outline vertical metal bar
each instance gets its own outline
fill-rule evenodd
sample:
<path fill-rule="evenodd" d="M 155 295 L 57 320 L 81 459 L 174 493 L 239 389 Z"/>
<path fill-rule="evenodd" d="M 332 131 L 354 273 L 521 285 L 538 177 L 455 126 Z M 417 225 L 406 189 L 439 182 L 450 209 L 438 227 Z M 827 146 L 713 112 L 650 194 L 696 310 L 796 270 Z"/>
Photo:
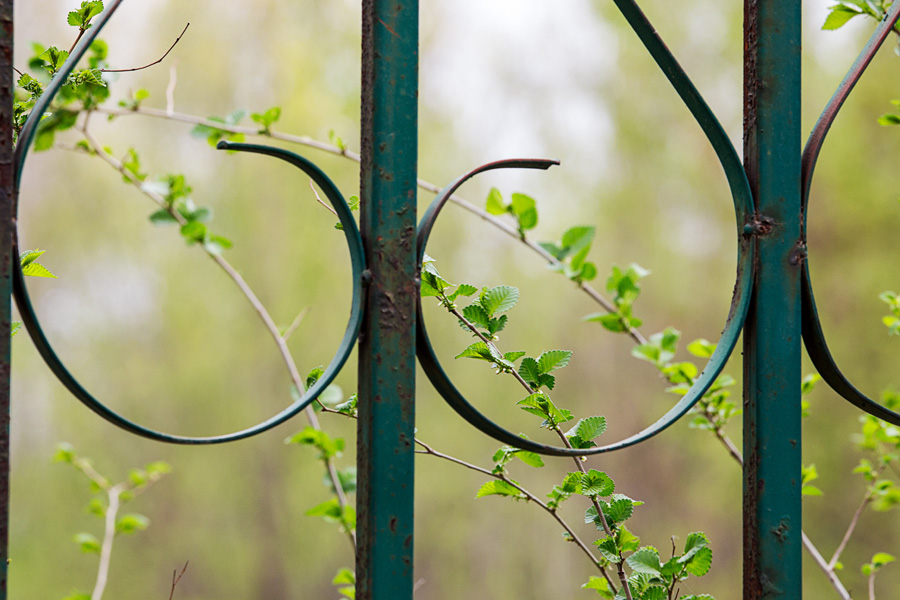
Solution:
<path fill-rule="evenodd" d="M 417 280 L 415 254 L 417 170 L 418 24 L 418 0 L 363 0 L 361 195 L 361 229 L 370 277 L 359 347 L 358 496 L 357 600 L 411 600 L 413 588 L 413 492 L 414 470 L 415 315 Z"/>
<path fill-rule="evenodd" d="M 0 0 L 0 300 L 0 373 L 0 600 L 7 600 L 7 590 L 10 452 L 10 352 L 11 288 L 12 209 L 14 189 L 12 131 L 14 87 L 13 72 L 13 0 Z"/>
<path fill-rule="evenodd" d="M 800 72 L 801 0 L 745 0 L 745 165 L 756 202 L 756 224 L 758 251 L 756 286 L 744 334 L 744 600 L 772 599 L 797 600 L 802 597 L 801 566 L 801 516 L 800 391 L 801 373 L 800 273 L 806 250 L 801 241 L 800 168 Z"/>

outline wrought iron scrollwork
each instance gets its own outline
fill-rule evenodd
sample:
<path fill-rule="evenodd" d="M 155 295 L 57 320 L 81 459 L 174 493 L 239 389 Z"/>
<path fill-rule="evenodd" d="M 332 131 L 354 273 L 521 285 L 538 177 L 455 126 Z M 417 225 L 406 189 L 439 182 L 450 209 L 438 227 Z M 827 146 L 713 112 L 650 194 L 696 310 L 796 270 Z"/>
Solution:
<path fill-rule="evenodd" d="M 808 260 L 804 260 L 801 286 L 803 339 L 812 362 L 823 379 L 842 397 L 869 414 L 896 425 L 900 425 L 900 415 L 866 396 L 849 381 L 837 365 L 829 350 L 818 314 L 808 267 Z M 827 134 L 843 104 L 879 49 L 890 34 L 900 17 L 900 2 L 894 2 L 841 83 L 838 89 L 826 106 L 810 135 L 802 156 L 801 197 L 803 213 L 803 233 L 805 238 L 809 199 L 813 174 L 819 154 Z"/>

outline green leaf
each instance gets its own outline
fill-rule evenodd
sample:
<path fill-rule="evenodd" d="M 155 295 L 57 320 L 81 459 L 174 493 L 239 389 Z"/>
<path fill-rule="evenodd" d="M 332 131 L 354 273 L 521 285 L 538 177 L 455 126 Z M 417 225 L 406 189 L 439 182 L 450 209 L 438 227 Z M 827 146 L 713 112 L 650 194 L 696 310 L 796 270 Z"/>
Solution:
<path fill-rule="evenodd" d="M 617 546 L 616 541 L 612 536 L 594 541 L 594 545 L 598 546 L 600 552 L 603 557 L 610 562 L 615 563 L 621 562 L 621 557 L 619 553 L 619 549 Z"/>
<path fill-rule="evenodd" d="M 883 126 L 889 126 L 900 125 L 900 115 L 887 113 L 878 118 L 877 122 Z"/>
<path fill-rule="evenodd" d="M 538 359 L 538 368 L 541 373 L 547 373 L 564 367 L 568 365 L 572 355 L 572 351 L 562 350 L 545 351 Z"/>
<path fill-rule="evenodd" d="M 180 230 L 183 237 L 188 244 L 203 242 L 207 233 L 207 227 L 203 223 L 197 222 L 188 222 L 182 226 Z"/>
<path fill-rule="evenodd" d="M 862 11 L 855 10 L 851 7 L 844 4 L 840 4 L 831 7 L 831 11 L 828 15 L 822 27 L 823 30 L 835 30 L 842 27 L 853 18 L 862 14 Z"/>
<path fill-rule="evenodd" d="M 488 315 L 492 316 L 496 314 L 505 312 L 513 308 L 518 301 L 519 295 L 519 290 L 511 286 L 498 286 L 484 291 L 480 299 L 481 305 Z"/>
<path fill-rule="evenodd" d="M 498 351 L 484 343 L 479 341 L 471 345 L 454 358 L 473 358 L 490 362 L 496 362 L 502 359 Z"/>
<path fill-rule="evenodd" d="M 623 323 L 619 314 L 613 313 L 594 313 L 584 316 L 582 321 L 593 322 L 598 322 L 606 329 L 615 333 L 619 333 L 627 331 L 627 326 Z"/>
<path fill-rule="evenodd" d="M 511 454 L 527 465 L 536 468 L 540 468 L 546 465 L 539 454 L 533 452 L 522 450 L 517 450 Z"/>
<path fill-rule="evenodd" d="M 694 555 L 702 549 L 708 546 L 709 541 L 706 535 L 702 532 L 693 532 L 686 538 L 683 555 L 679 559 L 679 563 L 684 563 L 691 559 Z"/>
<path fill-rule="evenodd" d="M 129 534 L 137 531 L 144 530 L 149 526 L 150 521 L 146 516 L 139 514 L 126 514 L 118 519 L 115 527 L 116 533 L 120 533 Z"/>
<path fill-rule="evenodd" d="M 340 505 L 336 497 L 327 501 L 308 509 L 305 514 L 309 516 L 319 517 L 330 523 L 341 523 L 344 515 Z"/>
<path fill-rule="evenodd" d="M 27 276 L 50 278 L 57 278 L 55 275 L 42 265 L 36 262 L 32 262 L 22 268 L 23 274 Z"/>
<path fill-rule="evenodd" d="M 342 454 L 344 447 L 344 440 L 339 438 L 333 440 L 327 432 L 313 428 L 312 426 L 308 425 L 301 431 L 286 439 L 284 443 L 291 444 L 297 444 L 311 446 L 318 450 L 320 458 L 324 460 Z"/>
<path fill-rule="evenodd" d="M 496 188 L 492 188 L 489 193 L 486 200 L 486 209 L 489 214 L 494 215 L 502 215 L 507 212 L 507 208 L 502 198 L 500 191 Z"/>
<path fill-rule="evenodd" d="M 535 200 L 529 196 L 519 193 L 513 193 L 511 207 L 513 213 L 518 220 L 520 233 L 526 230 L 532 229 L 537 225 L 538 219 L 536 208 Z"/>
<path fill-rule="evenodd" d="M 566 433 L 567 436 L 576 436 L 582 440 L 588 441 L 597 437 L 605 432 L 607 425 L 606 418 L 602 416 L 591 416 L 579 420 L 573 428 Z"/>
<path fill-rule="evenodd" d="M 511 352 L 507 352 L 503 354 L 503 358 L 508 361 L 513 362 L 525 355 L 525 351 L 515 351 Z"/>
<path fill-rule="evenodd" d="M 653 546 L 648 546 L 638 550 L 627 558 L 626 562 L 634 572 L 646 574 L 657 577 L 661 576 L 660 570 L 661 566 L 658 552 Z"/>
<path fill-rule="evenodd" d="M 634 501 L 629 498 L 616 494 L 613 498 L 604 508 L 604 513 L 610 526 L 623 522 L 632 516 L 634 507 Z"/>
<path fill-rule="evenodd" d="M 541 373 L 538 363 L 534 358 L 530 357 L 523 358 L 518 370 L 520 375 L 527 383 L 531 384 L 534 389 L 537 386 Z"/>
<path fill-rule="evenodd" d="M 98 539 L 93 534 L 83 532 L 75 535 L 73 541 L 80 546 L 82 552 L 100 554 L 101 550 L 101 545 Z"/>
<path fill-rule="evenodd" d="M 355 573 L 351 570 L 347 568 L 341 568 L 332 580 L 332 584 L 336 585 L 351 584 L 355 584 Z"/>
<path fill-rule="evenodd" d="M 320 365 L 312 369 L 308 374 L 306 378 L 306 388 L 308 389 L 313 386 L 324 373 L 325 370 L 323 366 Z"/>
<path fill-rule="evenodd" d="M 476 499 L 491 495 L 496 495 L 507 496 L 517 498 L 525 498 L 527 497 L 523 494 L 511 484 L 505 481 L 497 479 L 486 482 L 482 485 L 476 495 Z"/>
<path fill-rule="evenodd" d="M 582 474 L 581 481 L 581 494 L 588 497 L 605 496 L 609 496 L 615 491 L 615 485 L 612 479 L 604 472 L 598 471 L 594 469 L 590 469 L 588 473 Z"/>
<path fill-rule="evenodd" d="M 689 573 L 698 577 L 704 576 L 710 570 L 713 555 L 712 550 L 708 547 L 702 547 L 686 564 L 686 568 Z"/>
<path fill-rule="evenodd" d="M 695 340 L 688 344 L 686 348 L 688 352 L 697 357 L 702 358 L 707 358 L 711 357 L 717 345 L 705 339 L 701 338 Z"/>
<path fill-rule="evenodd" d="M 489 328 L 491 320 L 489 315 L 480 304 L 472 304 L 472 305 L 465 307 L 462 312 L 464 317 L 473 324 L 485 329 Z"/>
<path fill-rule="evenodd" d="M 21 328 L 23 324 L 21 321 L 11 321 L 10 326 L 10 337 L 14 336 L 18 333 Z"/>
<path fill-rule="evenodd" d="M 601 597 L 607 600 L 614 600 L 614 595 L 609 587 L 609 584 L 604 577 L 590 576 L 589 581 L 581 586 L 582 589 L 588 589 L 596 591 Z"/>

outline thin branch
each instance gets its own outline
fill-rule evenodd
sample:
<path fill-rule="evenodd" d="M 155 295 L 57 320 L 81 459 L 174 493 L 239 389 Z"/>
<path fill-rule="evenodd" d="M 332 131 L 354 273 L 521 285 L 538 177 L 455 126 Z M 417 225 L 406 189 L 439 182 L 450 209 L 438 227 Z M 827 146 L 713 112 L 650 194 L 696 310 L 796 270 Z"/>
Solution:
<path fill-rule="evenodd" d="M 309 187 L 313 192 L 318 203 L 320 204 L 333 214 L 334 216 L 338 216 L 336 210 L 327 203 L 323 201 L 314 186 L 313 180 L 311 178 L 309 181 Z"/>
<path fill-rule="evenodd" d="M 174 112 L 174 94 L 177 84 L 177 59 L 170 65 L 169 76 L 169 81 L 166 88 L 166 109 L 165 114 L 171 116 Z"/>
<path fill-rule="evenodd" d="M 156 65 L 163 61 L 180 41 L 190 25 L 189 21 L 183 30 L 166 52 L 157 60 L 155 61 L 140 67 L 121 69 L 99 69 L 101 72 L 112 73 L 133 72 L 143 70 Z"/>
<path fill-rule="evenodd" d="M 805 548 L 819 568 L 823 571 L 834 589 L 838 593 L 842 600 L 852 600 L 850 595 L 837 576 L 833 568 L 829 566 L 816 547 L 806 534 L 805 532 L 801 531 L 802 542 Z"/>
<path fill-rule="evenodd" d="M 846 531 L 841 541 L 828 564 L 829 569 L 833 570 L 845 548 L 857 525 L 861 515 L 872 500 L 871 495 L 867 492 L 865 496 L 853 515 Z"/>
<path fill-rule="evenodd" d="M 282 336 L 286 342 L 290 337 L 296 330 L 302 322 L 309 311 L 309 308 L 305 307 L 300 311 L 282 335 Z"/>
<path fill-rule="evenodd" d="M 178 584 L 185 573 L 189 563 L 189 561 L 186 561 L 180 573 L 177 572 L 177 570 L 173 570 L 173 575 L 170 593 L 169 600 L 173 599 L 175 589 Z"/>
<path fill-rule="evenodd" d="M 105 514 L 105 525 L 104 538 L 101 547 L 100 557 L 97 576 L 90 600 L 101 600 L 107 584 L 113 544 L 116 531 L 117 514 L 120 506 L 120 494 L 126 490 L 126 483 L 120 483 L 107 490 L 108 504 Z"/>

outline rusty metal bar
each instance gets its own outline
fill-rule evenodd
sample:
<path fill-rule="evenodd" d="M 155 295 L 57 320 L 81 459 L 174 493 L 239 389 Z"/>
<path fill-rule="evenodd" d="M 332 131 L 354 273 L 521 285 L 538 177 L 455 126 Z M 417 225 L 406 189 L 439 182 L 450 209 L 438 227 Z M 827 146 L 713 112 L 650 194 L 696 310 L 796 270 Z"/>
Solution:
<path fill-rule="evenodd" d="M 805 256 L 800 195 L 800 74 L 801 0 L 745 0 L 745 82 L 744 163 L 756 204 L 755 226 L 758 248 L 756 284 L 744 333 L 744 600 L 796 600 L 802 597 L 801 540 L 801 473 L 800 418 L 801 347 L 800 277 Z"/>
<path fill-rule="evenodd" d="M 359 347 L 358 494 L 357 600 L 410 600 L 413 594 L 413 525 L 415 350 L 415 321 L 418 280 L 415 255 L 417 174 L 418 24 L 418 0 L 362 0 L 363 43 L 362 80 L 360 227 L 370 277 Z"/>
<path fill-rule="evenodd" d="M 0 0 L 0 216 L 0 273 L 0 298 L 5 298 L 0 304 L 0 600 L 7 599 L 8 531 L 9 520 L 10 430 L 10 369 L 11 271 L 13 256 L 11 251 L 12 245 L 12 214 L 14 187 L 14 169 L 12 133 L 14 89 L 13 54 L 13 0 Z"/>

